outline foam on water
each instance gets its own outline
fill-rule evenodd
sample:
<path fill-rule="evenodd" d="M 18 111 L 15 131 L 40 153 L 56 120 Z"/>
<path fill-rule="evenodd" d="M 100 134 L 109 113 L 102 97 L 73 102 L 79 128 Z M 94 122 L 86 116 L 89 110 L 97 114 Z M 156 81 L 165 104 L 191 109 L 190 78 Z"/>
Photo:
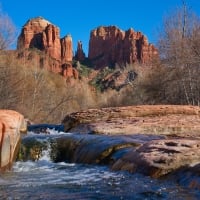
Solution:
<path fill-rule="evenodd" d="M 184 199 L 196 199 L 200 198 L 200 194 L 189 189 L 180 187 L 177 183 L 170 180 L 158 180 L 138 174 L 131 174 L 124 172 L 113 172 L 107 166 L 86 165 L 71 163 L 59 162 L 61 163 L 55 163 L 51 161 L 49 153 L 49 145 L 48 148 L 42 151 L 42 156 L 36 161 L 16 162 L 13 167 L 13 170 L 0 175 L 0 199 L 28 199 L 32 200 L 37 199 L 46 199 L 50 200 L 57 199 L 84 199 L 102 199 L 106 200 L 115 199 L 177 199 L 175 200 Z M 60 133 L 56 131 L 52 131 L 49 136 L 56 136 L 62 134 L 71 134 L 69 133 Z M 48 137 L 39 137 L 39 139 L 37 134 L 37 139 L 48 144 Z M 27 137 L 34 137 L 34 133 L 28 133 Z"/>
<path fill-rule="evenodd" d="M 46 133 L 42 132 L 40 133 L 36 133 L 32 131 L 28 131 L 27 134 L 28 135 L 39 135 L 37 134 L 44 135 L 66 135 L 73 134 L 69 132 L 65 132 L 54 130 L 56 129 L 51 129 L 47 128 Z"/>

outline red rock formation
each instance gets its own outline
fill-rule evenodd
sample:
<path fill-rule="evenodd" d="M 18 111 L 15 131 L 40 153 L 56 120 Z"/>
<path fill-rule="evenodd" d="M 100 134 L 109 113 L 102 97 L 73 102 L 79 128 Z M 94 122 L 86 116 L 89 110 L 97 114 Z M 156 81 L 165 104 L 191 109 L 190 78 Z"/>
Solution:
<path fill-rule="evenodd" d="M 68 62 L 72 61 L 73 55 L 73 48 L 72 37 L 69 35 L 65 36 L 65 37 L 61 39 L 61 57 L 62 63 Z"/>
<path fill-rule="evenodd" d="M 85 54 L 82 47 L 82 42 L 80 41 L 78 41 L 76 54 L 75 57 L 77 61 L 82 61 L 86 58 L 85 55 Z"/>
<path fill-rule="evenodd" d="M 154 55 L 157 55 L 157 51 L 155 47 L 151 44 L 149 44 L 147 38 L 140 32 L 135 32 L 132 28 L 125 32 L 114 26 L 103 27 L 101 26 L 91 32 L 90 36 L 89 47 L 89 59 L 93 60 L 93 63 L 98 67 L 103 67 L 109 65 L 113 65 L 117 63 L 121 64 L 138 62 L 143 63 L 147 63 L 151 61 Z"/>
<path fill-rule="evenodd" d="M 13 52 L 13 56 L 14 56 L 24 64 L 28 66 L 28 65 L 31 66 L 38 67 L 41 69 L 45 69 L 52 72 L 57 73 L 61 73 L 61 66 L 60 61 L 57 60 L 46 54 L 45 52 L 37 51 L 29 49 L 22 49 L 24 50 L 19 50 L 15 52 Z"/>
<path fill-rule="evenodd" d="M 19 49 L 26 48 L 34 48 L 34 47 L 39 49 L 42 50 L 44 49 L 44 46 L 42 44 L 42 33 L 49 24 L 51 24 L 50 22 L 40 17 L 26 21 L 28 22 L 24 25 L 20 35 L 18 38 L 17 48 Z"/>
<path fill-rule="evenodd" d="M 72 42 L 71 37 L 66 37 L 60 40 L 60 33 L 59 28 L 54 25 L 48 21 L 40 17 L 38 17 L 30 20 L 25 24 L 18 39 L 17 49 L 35 48 L 45 52 L 50 56 L 55 59 L 61 62 L 62 61 L 63 62 L 72 61 L 73 54 L 72 51 Z M 62 57 L 61 55 L 62 52 Z"/>
<path fill-rule="evenodd" d="M 21 114 L 11 110 L 0 110 L 0 171 L 7 169 L 10 169 L 15 158 L 18 150 L 18 146 L 20 141 L 20 131 L 25 132 L 27 127 L 26 128 L 26 123 L 23 116 Z"/>
<path fill-rule="evenodd" d="M 42 43 L 44 47 L 45 52 L 50 56 L 53 58 L 57 59 L 55 60 L 60 60 L 61 58 L 61 50 L 60 37 L 59 28 L 51 24 L 49 24 L 45 29 L 45 31 L 41 33 L 43 37 L 41 38 L 43 39 Z"/>
<path fill-rule="evenodd" d="M 78 72 L 75 68 L 74 69 L 70 63 L 64 63 L 62 66 L 62 73 L 63 77 L 67 79 L 72 78 L 78 79 Z"/>

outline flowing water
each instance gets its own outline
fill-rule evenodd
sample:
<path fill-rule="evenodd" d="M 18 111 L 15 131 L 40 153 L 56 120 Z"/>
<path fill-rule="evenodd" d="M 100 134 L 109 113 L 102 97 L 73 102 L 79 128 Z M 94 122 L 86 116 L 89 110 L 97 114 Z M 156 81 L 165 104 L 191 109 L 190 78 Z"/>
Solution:
<path fill-rule="evenodd" d="M 131 174 L 127 172 L 113 172 L 107 166 L 87 165 L 59 162 L 61 163 L 53 163 L 50 158 L 47 150 L 42 152 L 42 156 L 37 162 L 29 161 L 23 162 L 19 161 L 15 163 L 12 171 L 0 175 L 0 199 L 6 199 L 10 200 L 14 199 L 25 200 L 39 199 L 43 200 L 78 199 L 84 200 L 88 199 L 95 200 L 110 200 L 114 199 L 118 200 L 141 199 L 174 199 L 178 200 L 187 199 L 200 199 L 199 191 L 195 190 L 191 190 L 186 187 L 181 186 L 176 182 L 169 179 L 160 180 L 151 178 L 140 174 Z"/>

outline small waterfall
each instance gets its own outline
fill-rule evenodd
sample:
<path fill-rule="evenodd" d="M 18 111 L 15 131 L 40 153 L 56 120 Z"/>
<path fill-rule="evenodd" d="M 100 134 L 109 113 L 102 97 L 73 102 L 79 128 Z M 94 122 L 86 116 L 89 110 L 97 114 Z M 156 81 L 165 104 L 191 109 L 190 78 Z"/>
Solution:
<path fill-rule="evenodd" d="M 53 131 L 49 135 L 29 133 L 23 138 L 18 160 L 13 166 L 13 170 L 0 175 L 0 199 L 47 199 L 51 200 L 58 199 L 64 200 L 79 199 L 103 199 L 107 200 L 114 199 L 176 199 L 200 199 L 200 192 L 182 187 L 170 179 L 160 180 L 150 178 L 141 174 L 132 174 L 122 171 L 118 172 L 114 172 L 109 169 L 108 163 L 129 149 L 131 145 L 134 147 L 135 143 L 129 143 L 127 146 L 123 143 L 128 142 L 122 137 L 108 138 L 103 136 L 93 135 L 67 134 Z M 81 161 L 77 164 L 73 163 L 74 160 Z M 85 165 L 82 161 L 86 161 Z M 89 160 L 90 162 L 86 164 Z"/>

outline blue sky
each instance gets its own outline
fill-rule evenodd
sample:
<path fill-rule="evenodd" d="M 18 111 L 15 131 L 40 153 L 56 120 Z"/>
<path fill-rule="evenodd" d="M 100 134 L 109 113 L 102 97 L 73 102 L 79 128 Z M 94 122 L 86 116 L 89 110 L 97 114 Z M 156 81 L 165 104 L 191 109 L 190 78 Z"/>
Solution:
<path fill-rule="evenodd" d="M 60 33 L 61 37 L 71 33 L 75 51 L 76 49 L 78 39 L 82 41 L 84 50 L 85 50 L 87 54 L 90 31 L 95 28 L 101 25 L 115 25 L 124 30 L 128 30 L 131 26 L 134 30 L 143 32 L 148 38 L 151 43 L 156 43 L 156 30 L 162 23 L 162 17 L 177 7 L 181 6 L 182 0 L 101 0 L 97 1 L 93 0 L 37 0 L 30 1 L 24 0 L 0 0 L 2 6 L 2 10 L 8 14 L 20 32 L 22 27 L 28 19 L 39 16 L 41 16 L 59 27 L 60 27 Z M 186 0 L 187 4 L 196 14 L 200 16 L 200 0 Z"/>

